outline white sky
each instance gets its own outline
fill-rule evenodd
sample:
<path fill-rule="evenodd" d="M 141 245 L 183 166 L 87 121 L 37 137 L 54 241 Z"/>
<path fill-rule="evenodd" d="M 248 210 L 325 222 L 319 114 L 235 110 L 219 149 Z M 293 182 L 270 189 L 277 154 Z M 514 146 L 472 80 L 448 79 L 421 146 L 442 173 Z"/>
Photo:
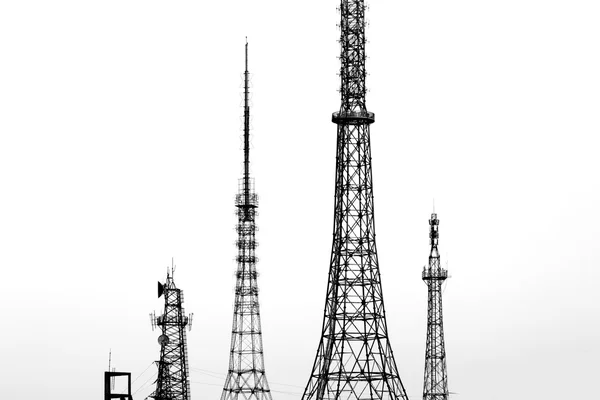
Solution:
<path fill-rule="evenodd" d="M 4 397 L 19 399 L 101 399 L 110 348 L 116 368 L 133 373 L 135 400 L 150 394 L 159 348 L 147 316 L 163 304 L 156 297 L 156 280 L 163 280 L 172 256 L 176 260 L 175 283 L 185 291 L 186 311 L 194 313 L 194 326 L 188 337 L 193 399 L 219 399 L 228 363 L 235 264 L 234 197 L 242 168 L 240 129 L 244 36 L 249 38 L 253 93 L 253 132 L 252 169 L 261 203 L 258 222 L 260 293 L 267 375 L 277 400 L 298 400 L 310 373 L 320 334 L 331 243 L 336 129 L 329 116 L 339 107 L 337 1 L 226 1 L 21 1 L 0 2 L 0 261 L 5 283 L 1 293 L 0 387 Z M 426 287 L 419 277 L 428 255 L 428 223 L 434 197 L 440 221 L 440 252 L 451 273 L 443 298 L 450 388 L 460 400 L 589 398 L 590 383 L 597 381 L 600 327 L 597 248 L 600 237 L 599 203 L 600 7 L 597 1 L 373 1 L 368 12 L 368 108 L 376 114 L 372 137 L 377 237 L 390 337 L 404 385 L 412 399 L 421 398 L 426 324 Z"/>

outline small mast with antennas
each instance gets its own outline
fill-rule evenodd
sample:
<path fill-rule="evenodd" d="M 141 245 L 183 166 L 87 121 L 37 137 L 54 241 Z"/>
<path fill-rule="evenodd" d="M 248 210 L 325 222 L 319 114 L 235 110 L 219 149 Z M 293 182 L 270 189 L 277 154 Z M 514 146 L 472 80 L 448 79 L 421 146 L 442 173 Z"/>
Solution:
<path fill-rule="evenodd" d="M 186 326 L 191 329 L 191 320 L 193 315 L 185 316 L 183 305 L 183 291 L 175 286 L 173 275 L 176 269 L 173 258 L 171 268 L 167 267 L 167 277 L 165 283 L 158 282 L 158 297 L 164 296 L 164 310 L 162 315 L 158 316 L 154 313 L 150 314 L 153 331 L 157 326 L 161 332 L 158 341 L 160 348 L 160 360 L 156 362 L 158 367 L 158 376 L 156 382 L 156 389 L 149 397 L 159 400 L 190 400 L 190 390 L 186 330 Z"/>
<path fill-rule="evenodd" d="M 423 268 L 422 278 L 428 287 L 428 305 L 426 350 L 423 395 L 423 400 L 448 400 L 448 387 L 442 307 L 442 284 L 448 277 L 447 269 L 441 267 L 438 248 L 439 232 L 439 221 L 434 210 L 429 221 L 430 229 L 429 235 L 430 239 L 430 246 L 429 265 Z"/>
<path fill-rule="evenodd" d="M 131 372 L 117 372 L 115 367 L 112 367 L 112 349 L 109 349 L 109 357 L 108 370 L 104 372 L 104 400 L 118 399 L 125 400 L 133 400 L 131 392 Z M 126 393 L 115 393 L 115 386 L 116 377 L 125 377 L 127 381 Z"/>
<path fill-rule="evenodd" d="M 116 370 L 115 366 L 111 368 L 112 349 L 109 349 L 109 358 L 108 371 L 111 372 L 115 372 Z M 111 380 L 110 384 L 111 390 L 114 390 L 115 388 L 116 378 L 115 376 L 111 376 Z"/>

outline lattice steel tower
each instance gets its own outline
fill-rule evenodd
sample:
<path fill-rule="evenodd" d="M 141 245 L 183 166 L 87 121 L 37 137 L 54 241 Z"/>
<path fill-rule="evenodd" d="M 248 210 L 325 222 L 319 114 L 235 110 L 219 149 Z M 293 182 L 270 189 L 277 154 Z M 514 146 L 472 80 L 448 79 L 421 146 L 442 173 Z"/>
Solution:
<path fill-rule="evenodd" d="M 389 400 L 408 399 L 398 373 L 388 336 L 375 240 L 370 139 L 370 124 L 374 122 L 374 114 L 367 111 L 365 103 L 365 8 L 363 0 L 342 0 L 340 8 L 341 14 L 341 70 L 341 106 L 338 112 L 333 113 L 332 119 L 337 125 L 337 144 L 333 242 L 322 334 L 312 372 L 302 400 L 349 400 L 382 399 Z"/>
<path fill-rule="evenodd" d="M 249 172 L 249 136 L 250 126 L 248 52 L 248 45 L 246 42 L 245 51 L 244 96 L 244 169 L 243 176 L 239 182 L 239 191 L 236 197 L 236 202 L 238 221 L 237 227 L 238 237 L 236 244 L 238 250 L 234 310 L 229 367 L 222 395 L 220 400 L 272 400 L 265 372 L 263 352 L 262 336 L 258 296 L 258 291 L 255 249 L 257 245 L 255 238 L 256 225 L 255 220 L 258 204 L 258 199 L 254 189 L 254 184 Z"/>
<path fill-rule="evenodd" d="M 438 231 L 439 221 L 436 214 L 432 213 L 429 221 L 430 229 L 429 235 L 431 248 L 429 258 L 429 265 L 423 269 L 422 278 L 428 287 L 428 299 L 427 332 L 425 363 L 423 400 L 448 400 L 448 389 L 445 348 L 443 328 L 442 301 L 442 284 L 448 277 L 447 270 L 441 267 L 438 246 L 439 235 Z"/>
<path fill-rule="evenodd" d="M 167 274 L 167 278 L 164 284 L 158 283 L 158 297 L 164 294 L 165 302 L 163 315 L 156 317 L 154 312 L 151 316 L 152 327 L 160 326 L 161 332 L 158 341 L 161 347 L 160 354 L 160 360 L 156 362 L 158 367 L 158 373 L 155 391 L 149 396 L 157 400 L 190 400 L 190 387 L 188 378 L 189 368 L 185 327 L 188 326 L 191 330 L 192 314 L 185 316 L 183 305 L 183 291 L 175 286 L 173 278 L 173 272 Z"/>

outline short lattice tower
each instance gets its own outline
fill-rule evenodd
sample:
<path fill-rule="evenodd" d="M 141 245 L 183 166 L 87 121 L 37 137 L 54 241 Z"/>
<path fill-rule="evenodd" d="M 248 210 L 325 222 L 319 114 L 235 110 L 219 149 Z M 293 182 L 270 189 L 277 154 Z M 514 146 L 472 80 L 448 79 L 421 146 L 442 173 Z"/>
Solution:
<path fill-rule="evenodd" d="M 303 395 L 303 400 L 389 400 L 408 399 L 398 372 L 388 335 L 375 237 L 370 137 L 370 126 L 374 121 L 374 114 L 367 110 L 365 100 L 366 89 L 365 82 L 365 6 L 363 0 L 342 0 L 340 5 L 341 19 L 341 59 L 341 105 L 338 112 L 333 113 L 332 119 L 337 125 L 337 144 L 333 240 L 326 301 L 321 338 L 311 375 Z"/>
<path fill-rule="evenodd" d="M 158 369 L 155 391 L 149 397 L 159 400 L 190 400 L 189 368 L 186 335 L 186 326 L 191 330 L 192 314 L 185 316 L 183 305 L 183 291 L 175 286 L 172 267 L 171 273 L 167 272 L 166 283 L 158 283 L 158 297 L 164 296 L 165 303 L 163 315 L 157 317 L 154 313 L 150 315 L 153 329 L 157 327 L 162 331 L 158 339 L 160 346 L 160 360 L 156 362 Z"/>
<path fill-rule="evenodd" d="M 447 400 L 449 395 L 447 377 L 442 306 L 442 285 L 448 276 L 447 270 L 441 267 L 438 249 L 439 231 L 439 221 L 436 213 L 432 213 L 429 221 L 430 229 L 429 237 L 431 246 L 428 267 L 423 267 L 422 278 L 428 287 L 428 298 L 427 331 L 425 362 L 423 400 Z"/>
<path fill-rule="evenodd" d="M 250 118 L 249 95 L 248 44 L 246 42 L 245 53 L 244 91 L 244 169 L 243 176 L 239 182 L 239 191 L 236 197 L 236 204 L 238 220 L 237 229 L 238 235 L 237 246 L 238 250 L 234 310 L 229 367 L 222 394 L 221 400 L 272 400 L 271 394 L 265 372 L 260 314 L 259 309 L 257 276 L 255 251 L 257 244 L 255 238 L 256 227 L 255 220 L 258 204 L 258 199 L 254 189 L 254 184 L 249 172 L 249 144 Z"/>

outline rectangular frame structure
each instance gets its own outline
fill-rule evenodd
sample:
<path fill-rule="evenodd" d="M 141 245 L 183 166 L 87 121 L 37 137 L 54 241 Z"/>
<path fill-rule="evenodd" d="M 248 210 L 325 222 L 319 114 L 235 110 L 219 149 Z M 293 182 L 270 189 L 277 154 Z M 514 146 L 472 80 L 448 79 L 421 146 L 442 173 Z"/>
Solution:
<path fill-rule="evenodd" d="M 121 400 L 133 400 L 131 393 L 131 373 L 125 372 L 106 371 L 104 374 L 104 385 L 105 389 L 104 400 L 118 399 Z M 112 393 L 111 388 L 111 379 L 120 376 L 126 376 L 128 384 L 127 393 Z"/>

